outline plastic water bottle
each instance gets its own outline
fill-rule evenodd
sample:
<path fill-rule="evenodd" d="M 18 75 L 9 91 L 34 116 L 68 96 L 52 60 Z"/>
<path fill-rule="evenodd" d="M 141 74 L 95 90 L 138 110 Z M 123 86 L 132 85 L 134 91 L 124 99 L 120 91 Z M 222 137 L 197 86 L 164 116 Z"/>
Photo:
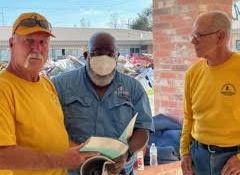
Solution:
<path fill-rule="evenodd" d="M 151 147 L 150 148 L 150 152 L 149 150 L 150 154 L 150 166 L 157 166 L 158 165 L 157 156 L 157 149 L 155 145 L 155 143 L 152 143 Z"/>

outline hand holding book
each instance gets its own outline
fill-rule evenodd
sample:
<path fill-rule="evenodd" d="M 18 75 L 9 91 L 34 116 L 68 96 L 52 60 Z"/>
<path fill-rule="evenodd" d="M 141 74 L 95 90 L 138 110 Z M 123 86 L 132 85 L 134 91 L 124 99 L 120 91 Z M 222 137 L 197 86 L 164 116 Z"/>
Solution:
<path fill-rule="evenodd" d="M 114 162 L 115 163 L 107 164 L 106 167 L 107 171 L 111 174 L 119 174 L 122 170 L 124 167 L 124 165 L 127 160 L 128 154 L 126 153 L 118 157 L 113 160 Z"/>
<path fill-rule="evenodd" d="M 110 170 L 111 170 L 111 166 L 115 166 L 116 172 L 117 170 L 116 166 L 124 164 L 120 161 L 126 161 L 127 154 L 129 147 L 127 143 L 128 140 L 131 136 L 133 132 L 135 122 L 138 114 L 136 113 L 131 120 L 128 125 L 123 132 L 119 139 L 104 137 L 90 137 L 87 141 L 85 145 L 80 149 L 80 152 L 98 152 L 102 155 L 93 157 L 85 161 L 81 167 L 80 171 L 80 175 L 88 175 L 91 170 L 96 169 L 92 172 L 102 172 L 97 174 L 105 175 L 108 175 L 107 171 L 105 167 L 110 166 Z M 119 167 L 120 170 L 124 167 Z M 112 164 L 116 163 L 113 165 L 109 165 Z M 97 169 L 96 167 L 98 167 L 98 171 Z"/>

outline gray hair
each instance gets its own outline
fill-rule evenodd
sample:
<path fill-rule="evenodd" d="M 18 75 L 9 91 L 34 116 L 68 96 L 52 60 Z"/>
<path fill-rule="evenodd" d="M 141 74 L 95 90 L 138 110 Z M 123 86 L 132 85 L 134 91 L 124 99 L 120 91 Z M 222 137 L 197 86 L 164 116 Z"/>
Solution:
<path fill-rule="evenodd" d="M 211 12 L 205 13 L 200 16 L 201 18 L 201 16 L 205 16 L 205 15 L 211 18 L 211 23 L 209 27 L 210 30 L 213 31 L 219 30 L 221 29 L 225 31 L 228 37 L 230 37 L 231 33 L 231 23 L 230 19 L 227 14 L 227 13 L 220 11 L 213 11 Z"/>

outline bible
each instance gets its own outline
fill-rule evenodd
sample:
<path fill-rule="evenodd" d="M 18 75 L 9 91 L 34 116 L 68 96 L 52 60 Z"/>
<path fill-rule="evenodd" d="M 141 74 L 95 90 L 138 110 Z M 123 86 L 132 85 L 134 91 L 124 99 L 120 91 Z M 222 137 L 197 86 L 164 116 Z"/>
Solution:
<path fill-rule="evenodd" d="M 90 175 L 94 174 L 99 175 L 108 175 L 108 173 L 106 169 L 106 165 L 109 164 L 114 163 L 113 159 L 114 159 L 124 154 L 128 151 L 129 146 L 128 145 L 128 140 L 131 136 L 132 135 L 135 123 L 138 113 L 136 113 L 132 118 L 127 126 L 124 131 L 118 139 L 114 138 L 104 137 L 97 137 L 93 136 L 89 138 L 86 142 L 86 143 L 80 150 L 80 152 L 98 152 L 101 154 L 88 159 L 83 163 L 80 169 L 80 175 Z"/>

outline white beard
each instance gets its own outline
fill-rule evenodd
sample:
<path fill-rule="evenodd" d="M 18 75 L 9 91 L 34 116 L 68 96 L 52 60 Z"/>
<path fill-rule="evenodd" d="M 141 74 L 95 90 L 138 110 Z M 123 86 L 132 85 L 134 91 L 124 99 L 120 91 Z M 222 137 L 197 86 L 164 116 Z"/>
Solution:
<path fill-rule="evenodd" d="M 116 70 L 115 68 L 110 74 L 109 74 L 105 76 L 101 76 L 96 74 L 91 68 L 89 65 L 89 63 L 87 63 L 86 66 L 87 73 L 89 76 L 92 82 L 96 85 L 102 87 L 106 86 L 110 84 L 114 78 Z"/>

